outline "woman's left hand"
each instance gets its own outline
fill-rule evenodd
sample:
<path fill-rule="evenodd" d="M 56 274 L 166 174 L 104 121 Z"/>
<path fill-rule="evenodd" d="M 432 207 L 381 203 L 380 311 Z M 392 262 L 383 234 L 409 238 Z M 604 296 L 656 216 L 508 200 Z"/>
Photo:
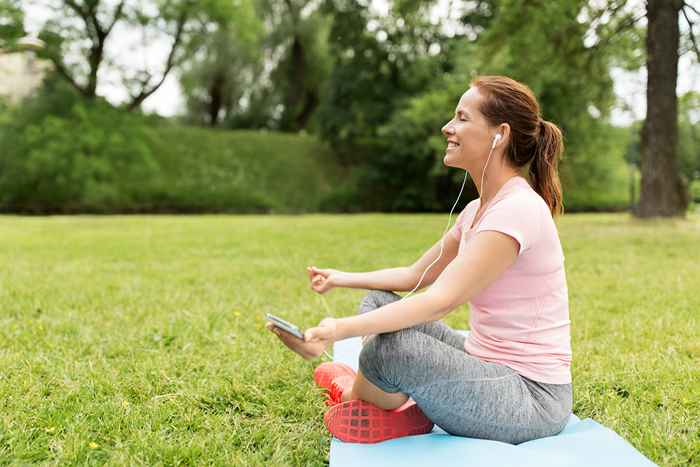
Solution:
<path fill-rule="evenodd" d="M 311 359 L 320 356 L 325 350 L 328 345 L 334 343 L 336 332 L 336 320 L 332 318 L 326 318 L 320 322 L 318 326 L 308 329 L 304 334 L 305 339 L 303 341 L 277 328 L 270 322 L 266 323 L 266 328 L 278 336 L 279 339 L 289 348 L 301 356 L 305 359 Z"/>

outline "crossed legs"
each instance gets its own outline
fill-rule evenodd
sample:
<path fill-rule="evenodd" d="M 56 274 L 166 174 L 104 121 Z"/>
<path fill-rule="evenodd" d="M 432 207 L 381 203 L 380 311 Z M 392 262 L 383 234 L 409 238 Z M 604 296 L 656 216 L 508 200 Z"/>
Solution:
<path fill-rule="evenodd" d="M 367 379 L 363 374 L 362 362 L 370 361 L 376 357 L 377 347 L 372 341 L 378 338 L 382 340 L 381 336 L 367 336 L 363 338 L 363 349 L 361 355 L 361 364 L 351 389 L 344 392 L 341 401 L 360 399 L 371 403 L 376 406 L 386 410 L 391 410 L 399 407 L 407 401 L 409 396 L 401 392 L 386 392 Z M 430 322 L 412 328 L 438 339 L 461 350 L 464 344 L 464 337 L 440 322 Z M 371 290 L 363 299 L 359 308 L 359 314 L 364 313 L 401 299 L 399 295 L 392 292 L 381 290 Z"/>

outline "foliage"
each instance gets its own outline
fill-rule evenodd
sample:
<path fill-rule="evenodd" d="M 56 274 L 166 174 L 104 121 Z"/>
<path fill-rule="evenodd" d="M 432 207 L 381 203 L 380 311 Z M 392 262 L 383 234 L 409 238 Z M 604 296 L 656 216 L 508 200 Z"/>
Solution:
<path fill-rule="evenodd" d="M 308 130 L 314 128 L 316 110 L 321 100 L 322 87 L 328 75 L 330 62 L 328 48 L 329 18 L 318 6 L 319 2 L 314 0 L 238 0 L 233 12 L 213 17 L 206 23 L 209 33 L 190 50 L 189 57 L 182 68 L 182 81 L 188 104 L 188 120 L 198 123 L 216 124 L 220 122 L 227 128 L 263 128 L 290 131 Z"/>
<path fill-rule="evenodd" d="M 629 209 L 632 203 L 631 190 L 636 190 L 635 174 L 625 160 L 625 154 L 630 136 L 630 132 L 602 122 L 595 122 L 590 127 L 598 136 L 586 145 L 586 154 L 566 154 L 560 170 L 564 195 L 564 206 L 568 212 L 590 211 L 617 211 Z"/>
<path fill-rule="evenodd" d="M 309 126 L 321 100 L 322 87 L 329 74 L 330 60 L 328 47 L 329 31 L 329 18 L 322 9 L 316 7 L 320 3 L 316 0 L 287 0 L 283 2 L 276 0 L 263 0 L 262 4 L 269 23 L 273 25 L 267 38 L 267 42 L 272 53 L 281 57 L 270 74 L 270 85 L 268 89 L 268 105 L 283 109 L 277 118 L 273 113 L 275 127 L 283 131 L 299 131 Z"/>
<path fill-rule="evenodd" d="M 626 9 L 627 1 L 611 1 L 596 5 L 579 0 L 567 0 L 546 3 L 543 8 L 535 8 L 519 0 L 505 0 L 499 3 L 499 14 L 485 33 L 479 52 L 483 57 L 477 70 L 478 74 L 505 74 L 523 82 L 533 89 L 540 103 L 544 118 L 553 121 L 563 129 L 566 149 L 560 172 L 565 194 L 565 205 L 575 210 L 593 208 L 603 199 L 610 199 L 616 208 L 627 205 L 626 192 L 618 187 L 625 182 L 625 168 L 621 158 L 619 142 L 613 138 L 613 133 L 607 120 L 615 99 L 609 69 L 614 64 L 634 67 L 639 59 L 635 52 L 641 49 L 641 35 L 633 26 L 637 18 L 634 9 Z M 604 209 L 612 207 L 604 204 L 597 207 Z"/>
<path fill-rule="evenodd" d="M 700 94 L 694 91 L 690 91 L 679 97 L 679 106 L 678 110 L 679 120 L 679 136 L 678 140 L 679 148 L 679 169 L 682 177 L 690 183 L 691 195 L 694 199 L 700 198 L 697 193 L 697 181 L 700 181 L 700 134 Z M 630 136 L 626 156 L 627 161 L 640 169 L 640 131 L 642 122 L 640 121 L 632 125 L 629 130 Z"/>
<path fill-rule="evenodd" d="M 385 41 L 378 41 L 379 33 L 368 33 L 369 13 L 354 2 L 335 2 L 346 8 L 333 33 L 336 59 L 326 101 L 322 106 L 322 134 L 334 147 L 340 162 L 361 165 L 357 191 L 363 208 L 374 210 L 401 211 L 450 209 L 463 173 L 453 173 L 443 166 L 444 140 L 439 130 L 449 118 L 462 92 L 466 91 L 470 79 L 477 74 L 505 74 L 528 84 L 538 97 L 545 117 L 561 126 L 566 139 L 566 153 L 560 167 L 567 209 L 625 209 L 628 205 L 628 171 L 621 156 L 625 143 L 613 138 L 614 131 L 607 121 L 614 95 L 608 70 L 612 64 L 633 66 L 639 57 L 629 50 L 637 50 L 640 36 L 630 23 L 631 13 L 624 9 L 626 1 L 597 8 L 577 0 L 548 3 L 544 11 L 517 0 L 504 0 L 499 2 L 481 2 L 463 16 L 463 33 L 453 40 L 435 35 L 422 47 L 404 48 L 401 41 L 421 44 L 422 23 L 411 16 L 400 16 L 397 11 L 384 22 L 389 33 Z M 443 50 L 438 58 L 429 53 L 431 43 L 439 43 Z M 470 183 L 462 202 L 467 202 L 478 194 Z M 402 34 L 392 35 L 392 25 L 403 24 Z M 403 60 L 400 67 L 393 68 L 392 55 Z M 593 34 L 599 41 L 591 44 L 587 38 Z M 612 17 L 606 21 L 600 20 L 605 14 Z"/>
<path fill-rule="evenodd" d="M 696 203 L 700 203 L 700 179 L 695 179 L 697 180 L 692 181 L 689 188 L 690 189 L 691 199 Z"/>
<path fill-rule="evenodd" d="M 116 4 L 102 0 L 49 0 L 43 6 L 50 14 L 39 35 L 46 45 L 39 55 L 51 61 L 57 73 L 79 92 L 89 99 L 95 99 L 100 93 L 99 87 L 108 78 L 117 83 L 127 98 L 125 106 L 130 110 L 134 110 L 160 87 L 171 70 L 182 61 L 188 44 L 197 40 L 205 31 L 202 26 L 210 16 L 220 15 L 223 10 L 232 9 L 231 3 L 224 0 L 209 0 L 201 2 L 190 0 L 135 2 L 122 1 Z M 160 67 L 145 64 L 139 69 L 118 59 L 110 45 L 115 30 L 120 30 L 123 46 L 143 54 L 147 53 L 150 43 L 159 40 L 169 40 L 170 46 L 166 57 Z M 128 42 L 129 33 L 134 37 L 139 37 L 135 44 Z"/>
<path fill-rule="evenodd" d="M 690 91 L 679 97 L 679 152 L 680 170 L 687 180 L 700 180 L 700 92 Z"/>
<path fill-rule="evenodd" d="M 441 164 L 444 144 L 440 131 L 472 77 L 478 74 L 504 74 L 524 82 L 535 91 L 546 117 L 564 129 L 566 152 L 560 166 L 566 209 L 625 209 L 634 186 L 630 169 L 624 165 L 621 145 L 627 145 L 627 132 L 617 134 L 607 121 L 614 101 L 610 66 L 637 69 L 644 60 L 639 12 L 629 0 L 608 0 L 593 3 L 580 0 L 563 0 L 535 6 L 522 0 L 480 0 L 464 4 L 457 17 L 435 25 L 430 19 L 435 0 L 396 0 L 388 3 L 388 15 L 379 14 L 361 0 L 234 0 L 209 0 L 195 4 L 187 0 L 162 3 L 125 3 L 123 9 L 110 2 L 68 2 L 52 0 L 55 13 L 41 33 L 49 45 L 44 53 L 66 68 L 57 73 L 82 92 L 112 64 L 106 55 L 93 56 L 95 45 L 104 44 L 114 24 L 142 32 L 145 41 L 160 27 L 173 39 L 182 25 L 171 65 L 179 70 L 188 105 L 187 123 L 309 132 L 321 136 L 327 147 L 320 153 L 351 171 L 332 191 L 289 209 L 306 209 L 313 204 L 324 210 L 443 211 L 450 208 L 463 177 L 461 171 L 450 171 Z M 170 190 L 166 177 L 155 177 L 151 193 L 159 194 L 139 209 L 221 209 L 263 210 L 283 208 L 269 197 L 222 184 L 208 194 L 203 175 L 182 190 Z M 122 84 L 135 99 L 159 79 L 157 71 L 121 71 Z M 692 181 L 694 166 L 695 126 L 681 122 L 681 167 Z M 143 129 L 143 139 L 160 153 L 190 155 L 191 148 L 162 145 L 158 130 Z M 63 117 L 74 105 L 62 105 L 58 96 L 45 97 L 46 113 Z M 213 153 L 227 152 L 217 134 L 211 144 Z M 477 195 L 470 182 L 460 202 L 465 203 Z M 101 27 L 85 29 L 82 19 L 95 17 Z M 292 158 L 301 157 L 292 150 L 282 150 Z M 207 145 L 206 139 L 193 139 L 197 145 Z M 271 142 L 270 154 L 280 150 Z M 624 157 L 635 158 L 633 148 Z"/>
<path fill-rule="evenodd" d="M 1 129 L 0 145 L 3 149 L 0 160 L 0 209 L 27 212 L 92 212 L 111 211 L 124 206 L 138 205 L 145 199 L 145 188 L 157 172 L 158 168 L 145 141 L 144 125 L 140 118 L 120 111 L 103 102 L 76 99 L 63 110 L 64 115 L 40 113 L 50 102 L 37 99 L 38 105 L 34 106 L 31 102 L 16 111 L 12 122 Z"/>
<path fill-rule="evenodd" d="M 23 22 L 24 18 L 24 14 L 21 8 L 19 0 L 0 0 L 0 49 L 12 49 L 18 39 L 25 35 Z"/>
<path fill-rule="evenodd" d="M 0 148 L 0 210 L 18 212 L 303 212 L 333 208 L 332 189 L 341 178 L 341 172 L 329 156 L 327 148 L 312 137 L 264 132 L 225 132 L 183 127 L 154 118 L 125 112 L 102 101 L 86 101 L 62 80 L 54 76 L 47 81 L 39 94 L 0 119 Z"/>
<path fill-rule="evenodd" d="M 152 209 L 156 211 L 177 212 L 312 212 L 318 210 L 325 197 L 330 195 L 342 175 L 330 157 L 327 148 L 311 136 L 283 134 L 263 131 L 226 131 L 173 126 L 159 128 L 153 131 L 150 146 L 161 169 L 158 183 L 152 194 Z"/>
<path fill-rule="evenodd" d="M 320 134 L 334 149 L 336 158 L 344 164 L 373 164 L 382 150 L 382 142 L 378 136 L 379 128 L 388 121 L 403 101 L 423 91 L 435 77 L 440 75 L 447 66 L 448 47 L 440 54 L 430 52 L 431 45 L 437 47 L 442 37 L 436 26 L 427 22 L 422 14 L 424 7 L 419 4 L 406 13 L 379 17 L 373 14 L 362 3 L 349 0 L 327 1 L 326 8 L 334 19 L 331 30 L 331 50 L 335 60 L 319 113 L 320 121 Z M 375 168 L 369 167 L 369 172 L 376 172 Z"/>
<path fill-rule="evenodd" d="M 235 14 L 228 12 L 212 16 L 207 27 L 208 33 L 188 45 L 187 58 L 180 68 L 180 80 L 187 103 L 187 117 L 190 122 L 203 125 L 217 126 L 221 120 L 229 118 L 241 112 L 241 101 L 256 81 L 256 77 L 262 71 L 262 56 L 259 51 L 262 44 L 263 25 L 255 10 L 252 0 L 238 0 L 235 5 Z"/>
<path fill-rule="evenodd" d="M 379 149 L 377 156 L 368 164 L 368 174 L 362 182 L 366 188 L 367 201 L 373 209 L 397 211 L 442 211 L 451 209 L 458 192 L 455 188 L 461 186 L 465 175 L 464 171 L 447 170 L 442 161 L 446 144 L 440 129 L 449 119 L 459 97 L 464 90 L 464 83 L 459 80 L 445 80 L 432 90 L 407 100 L 378 131 Z M 463 208 L 471 200 L 478 196 L 474 184 L 470 181 L 465 187 L 456 210 Z"/>

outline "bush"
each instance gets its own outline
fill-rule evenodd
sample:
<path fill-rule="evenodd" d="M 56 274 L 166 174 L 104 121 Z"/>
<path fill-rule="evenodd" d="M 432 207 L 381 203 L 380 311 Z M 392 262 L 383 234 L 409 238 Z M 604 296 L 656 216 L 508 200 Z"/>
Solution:
<path fill-rule="evenodd" d="M 38 94 L 13 110 L 0 108 L 0 211 L 36 213 L 119 212 L 235 212 L 240 213 L 316 211 L 340 179 L 339 170 L 330 157 L 328 149 L 311 136 L 252 131 L 222 131 L 180 126 L 164 119 L 126 112 L 101 101 L 86 101 L 59 81 L 49 78 Z"/>
<path fill-rule="evenodd" d="M 694 180 L 690 183 L 690 187 L 691 199 L 696 203 L 700 203 L 700 179 L 696 180 Z"/>
<path fill-rule="evenodd" d="M 442 161 L 446 140 L 439 130 L 448 121 L 464 87 L 463 82 L 446 80 L 444 85 L 407 100 L 399 111 L 395 112 L 388 123 L 381 128 L 374 143 L 375 153 L 359 171 L 357 192 L 363 209 L 385 211 L 448 211 L 453 204 L 464 176 L 464 171 L 446 168 Z M 565 211 L 617 211 L 629 208 L 629 169 L 624 157 L 629 135 L 629 130 L 616 128 L 606 123 L 594 121 L 588 123 L 591 136 L 581 141 L 583 132 L 579 129 L 572 137 L 574 141 L 568 140 L 568 134 L 564 131 L 566 151 L 560 165 L 560 174 L 564 195 Z M 468 183 L 456 209 L 460 209 L 479 195 L 474 183 Z"/>
<path fill-rule="evenodd" d="M 301 213 L 317 211 L 322 200 L 337 186 L 340 179 L 339 169 L 331 159 L 328 148 L 310 136 L 261 131 L 229 131 L 177 126 L 161 127 L 152 130 L 150 145 L 161 168 L 158 185 L 154 188 L 154 210 L 192 212 L 196 211 Z"/>
<path fill-rule="evenodd" d="M 360 203 L 361 195 L 357 190 L 360 185 L 359 181 L 363 175 L 363 170 L 353 170 L 345 181 L 340 183 L 334 188 L 325 194 L 319 201 L 318 209 L 323 212 L 336 212 L 351 213 L 362 212 L 362 207 Z"/>
<path fill-rule="evenodd" d="M 622 211 L 630 208 L 630 185 L 634 177 L 629 165 L 624 159 L 630 135 L 629 128 L 618 128 L 601 122 L 589 127 L 592 135 L 584 146 L 580 141 L 566 150 L 563 159 L 560 163 L 560 174 L 564 195 L 564 204 L 565 212 L 595 211 Z"/>
<path fill-rule="evenodd" d="M 146 131 L 140 116 L 122 112 L 102 102 L 86 102 L 77 100 L 62 115 L 48 114 L 40 117 L 33 102 L 16 111 L 16 119 L 0 132 L 0 145 L 3 149 L 0 159 L 0 209 L 6 211 L 43 213 L 70 212 L 109 212 L 115 210 L 139 210 L 146 202 L 149 188 L 158 172 L 158 167 L 146 143 Z"/>

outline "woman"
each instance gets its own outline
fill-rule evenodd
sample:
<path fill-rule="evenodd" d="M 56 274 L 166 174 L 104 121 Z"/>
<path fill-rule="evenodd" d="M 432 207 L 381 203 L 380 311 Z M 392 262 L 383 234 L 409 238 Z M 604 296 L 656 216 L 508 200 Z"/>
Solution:
<path fill-rule="evenodd" d="M 336 319 L 326 318 L 316 327 L 307 330 L 304 342 L 268 326 L 286 345 L 307 359 L 318 356 L 333 342 L 355 336 L 370 336 L 360 354 L 358 374 L 339 363 L 323 363 L 315 373 L 316 381 L 329 388 L 332 401 L 338 404 L 326 413 L 326 424 L 333 433 L 345 440 L 372 442 L 403 435 L 430 431 L 433 422 L 451 434 L 517 443 L 556 434 L 564 428 L 572 411 L 570 325 L 563 253 L 553 217 L 562 212 L 562 193 L 556 169 L 563 148 L 562 133 L 556 125 L 541 118 L 538 104 L 530 88 L 507 77 L 487 76 L 476 78 L 469 89 L 460 99 L 453 118 L 441 129 L 447 140 L 444 165 L 466 170 L 478 184 L 480 198 L 469 203 L 459 216 L 454 227 L 412 266 L 361 273 L 348 273 L 331 269 L 309 268 L 313 289 L 321 294 L 335 287 L 374 289 L 362 302 L 358 316 Z M 470 333 L 465 337 L 438 320 L 465 303 L 470 303 Z M 406 291 L 418 286 L 431 286 L 426 292 L 403 299 L 389 290 Z M 350 436 L 348 426 L 371 427 L 371 417 L 379 417 L 389 430 L 353 429 Z M 393 409 L 410 407 L 409 398 L 416 402 L 408 411 Z M 421 274 L 434 262 L 420 282 Z M 341 410 L 345 407 L 368 410 Z M 530 182 L 522 176 L 526 169 Z"/>

